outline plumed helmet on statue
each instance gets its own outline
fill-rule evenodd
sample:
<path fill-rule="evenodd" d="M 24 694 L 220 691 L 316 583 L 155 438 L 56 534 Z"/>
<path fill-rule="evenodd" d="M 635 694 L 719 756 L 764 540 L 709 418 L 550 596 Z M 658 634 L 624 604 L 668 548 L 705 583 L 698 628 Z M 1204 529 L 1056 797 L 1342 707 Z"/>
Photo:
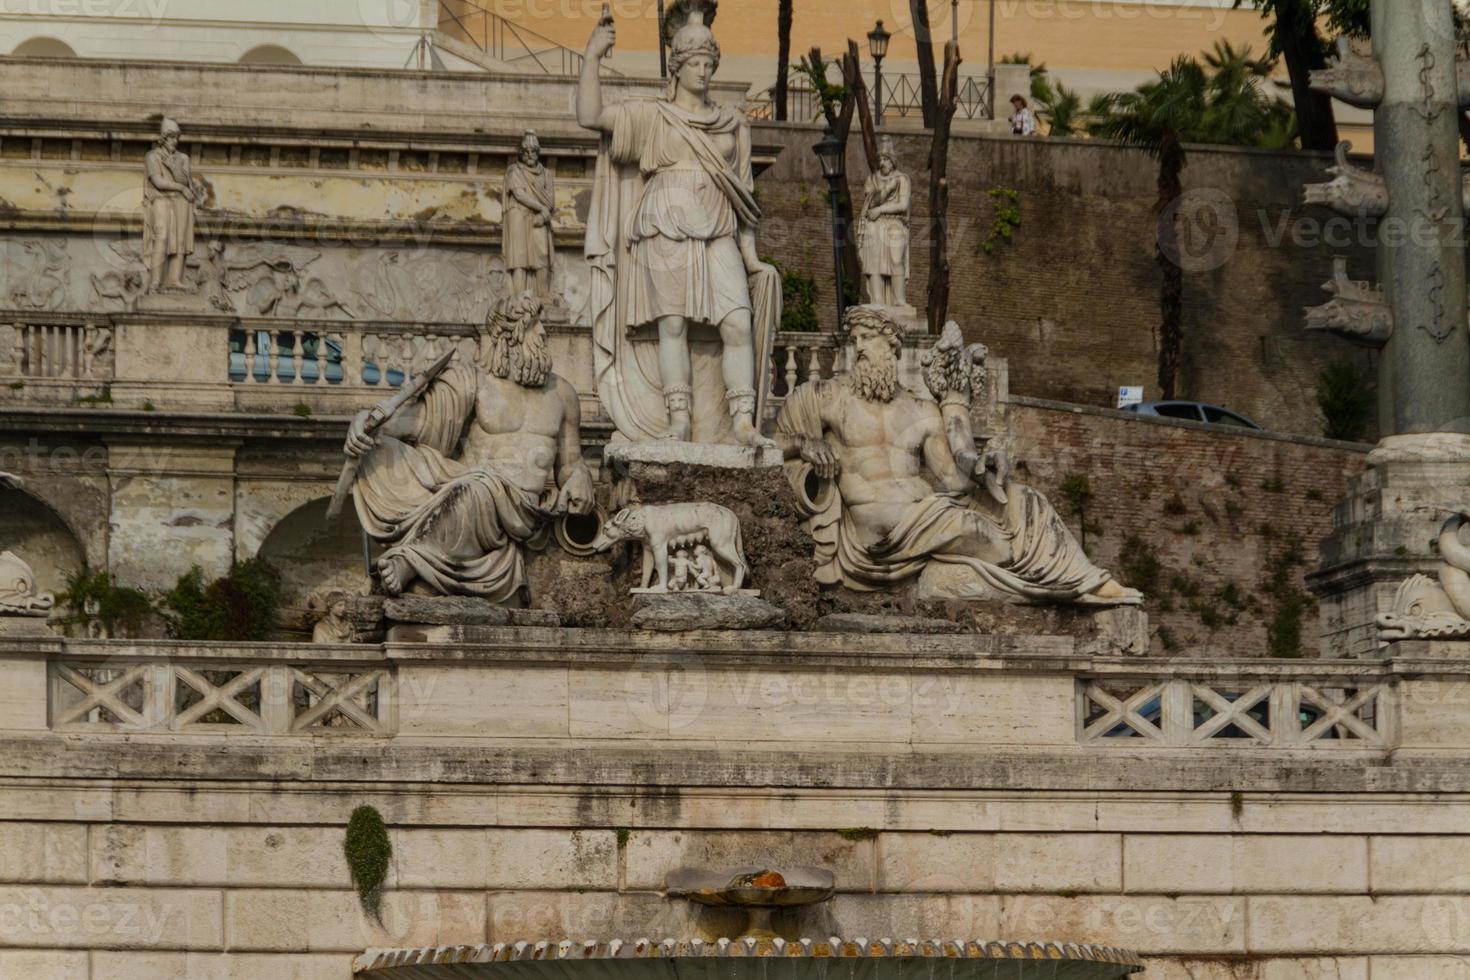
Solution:
<path fill-rule="evenodd" d="M 665 44 L 669 47 L 669 63 L 671 75 L 675 77 L 689 59 L 698 55 L 710 56 L 718 67 L 722 53 L 711 29 L 718 7 L 718 0 L 674 0 L 672 7 L 666 14 L 663 31 Z"/>
<path fill-rule="evenodd" d="M 523 132 L 521 143 L 522 149 L 531 148 L 540 149 L 540 142 L 536 130 L 532 129 L 528 129 Z"/>
<path fill-rule="evenodd" d="M 177 137 L 181 135 L 181 130 L 179 124 L 174 120 L 165 116 L 162 120 L 160 130 L 160 140 L 172 136 Z"/>

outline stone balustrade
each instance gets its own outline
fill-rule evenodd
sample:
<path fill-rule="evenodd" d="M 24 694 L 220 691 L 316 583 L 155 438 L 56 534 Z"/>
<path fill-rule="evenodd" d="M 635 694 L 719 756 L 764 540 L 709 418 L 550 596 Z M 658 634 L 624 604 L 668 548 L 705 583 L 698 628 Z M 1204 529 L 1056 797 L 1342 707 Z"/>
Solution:
<path fill-rule="evenodd" d="M 470 323 L 357 321 L 340 318 L 244 317 L 213 314 L 78 314 L 0 311 L 0 407 L 110 404 L 120 408 L 149 408 L 161 411 L 213 411 L 344 416 L 371 405 L 452 348 L 473 359 L 478 351 L 478 326 Z M 846 370 L 841 338 L 837 334 L 784 332 L 775 339 L 769 365 L 772 386 L 768 414 L 773 417 L 787 393 L 808 380 L 841 376 Z M 588 328 L 552 322 L 547 329 L 557 370 L 583 394 L 585 418 L 598 419 Z M 900 374 L 909 387 L 922 391 L 916 346 L 904 348 Z"/>
<path fill-rule="evenodd" d="M 0 705 L 0 727 L 105 735 L 124 733 L 301 736 L 322 735 L 575 739 L 617 735 L 659 742 L 720 737 L 771 743 L 821 738 L 829 748 L 888 737 L 912 748 L 1026 746 L 1111 753 L 1118 751 L 1386 751 L 1411 747 L 1433 717 L 1435 745 L 1470 729 L 1470 664 L 1446 665 L 1432 678 L 1420 677 L 1413 662 L 1144 661 L 1079 655 L 1070 638 L 1042 637 L 887 637 L 810 633 L 705 634 L 690 653 L 689 640 L 615 631 L 505 628 L 487 633 L 484 645 L 449 651 L 407 644 L 328 647 L 278 644 L 194 644 L 166 641 L 0 640 Z"/>

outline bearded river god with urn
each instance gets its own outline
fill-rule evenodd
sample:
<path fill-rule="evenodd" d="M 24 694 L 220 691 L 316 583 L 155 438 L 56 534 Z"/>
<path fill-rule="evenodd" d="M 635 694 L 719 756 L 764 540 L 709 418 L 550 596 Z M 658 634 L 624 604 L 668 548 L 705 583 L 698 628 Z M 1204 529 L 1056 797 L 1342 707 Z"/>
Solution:
<path fill-rule="evenodd" d="M 619 432 L 614 441 L 676 440 L 769 447 L 759 431 L 760 390 L 768 372 L 756 370 L 766 360 L 780 320 L 780 274 L 757 258 L 755 242 L 761 212 L 754 195 L 750 123 L 736 107 L 713 104 L 708 97 L 721 52 L 709 27 L 716 10 L 715 0 L 676 0 L 665 22 L 672 78 L 665 98 L 631 98 L 612 106 L 604 103 L 599 68 L 617 39 L 607 11 L 589 42 L 576 105 L 579 123 L 602 134 L 585 251 L 593 272 L 591 292 L 595 371 L 600 399 Z M 697 332 L 718 332 L 718 355 Z"/>

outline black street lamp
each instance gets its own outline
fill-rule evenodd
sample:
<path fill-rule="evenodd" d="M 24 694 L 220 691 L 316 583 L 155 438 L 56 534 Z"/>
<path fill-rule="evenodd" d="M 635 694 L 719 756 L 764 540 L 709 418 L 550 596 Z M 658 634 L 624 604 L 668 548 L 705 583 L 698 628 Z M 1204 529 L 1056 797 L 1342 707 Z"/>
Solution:
<path fill-rule="evenodd" d="M 845 175 L 845 147 L 828 124 L 822 139 L 815 145 L 814 150 L 819 159 L 823 175 L 829 183 L 833 228 L 833 245 L 837 311 L 839 330 L 845 320 L 845 289 L 843 269 L 843 244 L 846 238 L 839 206 L 839 186 Z"/>
<path fill-rule="evenodd" d="M 884 28 L 883 21 L 879 20 L 873 30 L 868 33 L 869 51 L 874 62 L 875 82 L 874 98 L 875 102 L 875 125 L 882 125 L 883 101 L 881 63 L 886 56 L 891 36 Z"/>

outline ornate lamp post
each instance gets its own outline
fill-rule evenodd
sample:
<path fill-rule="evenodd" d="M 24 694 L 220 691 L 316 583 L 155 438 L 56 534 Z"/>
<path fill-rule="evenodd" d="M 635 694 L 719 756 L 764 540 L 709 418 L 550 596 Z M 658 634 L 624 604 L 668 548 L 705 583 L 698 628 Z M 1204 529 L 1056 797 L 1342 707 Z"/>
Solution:
<path fill-rule="evenodd" d="M 874 63 L 875 82 L 874 87 L 875 115 L 875 125 L 881 125 L 883 116 L 883 101 L 881 64 L 886 55 L 892 34 L 884 29 L 883 21 L 879 20 L 873 30 L 868 33 L 869 51 Z"/>
<path fill-rule="evenodd" d="M 845 237 L 838 201 L 839 186 L 845 175 L 845 156 L 843 142 L 838 139 L 829 125 L 820 141 L 815 145 L 814 150 L 819 159 L 823 175 L 829 183 L 833 226 L 833 245 L 837 311 L 839 329 L 845 317 L 845 288 L 843 270 L 843 244 Z"/>

